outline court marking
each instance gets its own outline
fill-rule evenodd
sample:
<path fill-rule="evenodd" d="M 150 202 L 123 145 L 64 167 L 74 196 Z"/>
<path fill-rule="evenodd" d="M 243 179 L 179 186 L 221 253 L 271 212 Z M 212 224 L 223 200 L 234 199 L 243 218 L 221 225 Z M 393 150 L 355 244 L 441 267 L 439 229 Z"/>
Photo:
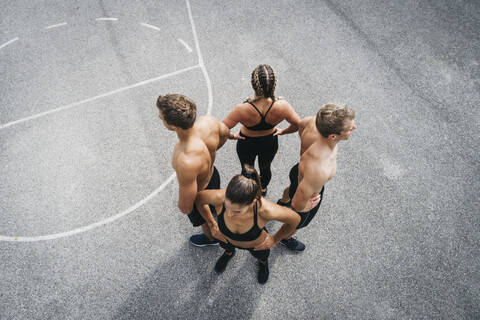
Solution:
<path fill-rule="evenodd" d="M 178 40 L 189 52 L 193 52 L 192 48 L 183 40 L 182 39 L 178 39 Z"/>
<path fill-rule="evenodd" d="M 13 121 L 2 125 L 0 125 L 0 130 L 21 123 L 31 120 L 39 118 L 50 114 L 55 113 L 69 109 L 75 107 L 115 94 L 134 88 L 148 84 L 154 82 L 176 75 L 195 69 L 201 67 L 198 65 L 188 67 L 174 72 L 156 77 L 146 80 L 121 88 L 105 93 L 92 97 L 87 99 L 50 110 L 30 116 Z"/>
<path fill-rule="evenodd" d="M 1 45 L 0 48 L 1 49 L 16 41 L 17 41 L 21 38 L 17 37 Z"/>
<path fill-rule="evenodd" d="M 60 23 L 48 26 L 43 29 L 50 29 L 59 27 L 67 25 L 67 22 L 62 22 L 64 23 Z"/>
<path fill-rule="evenodd" d="M 85 232 L 107 224 L 116 220 L 134 211 L 152 199 L 170 183 L 175 178 L 176 174 L 172 173 L 166 181 L 146 197 L 129 208 L 113 216 L 89 225 L 68 231 L 54 234 L 39 236 L 27 237 L 29 236 L 4 236 L 0 235 L 0 241 L 13 242 L 33 242 L 57 239 Z M 188 12 L 198 56 L 199 65 L 187 68 L 162 76 L 144 81 L 135 85 L 119 89 L 123 91 L 130 89 L 134 86 L 137 87 L 141 85 L 155 81 L 154 79 L 163 78 L 200 67 L 207 85 L 208 96 L 209 98 L 208 102 L 207 115 L 211 115 L 213 101 L 211 84 L 209 76 L 204 64 L 203 58 L 201 54 L 192 14 L 191 11 L 189 0 L 186 1 Z M 101 98 L 102 95 L 84 100 L 88 102 Z M 18 123 L 18 121 L 24 122 L 35 118 L 27 117 L 32 119 L 24 120 L 25 118 L 13 122 Z M 56 109 L 56 112 L 63 110 L 67 107 L 71 108 L 73 104 L 64 107 L 60 110 Z M 46 112 L 43 115 L 49 114 L 54 112 Z M 13 125 L 12 122 L 8 126 Z M 0 129 L 4 129 L 3 125 Z M 39 118 L 34 116 L 32 117 Z"/>
<path fill-rule="evenodd" d="M 139 24 L 145 27 L 147 27 L 158 31 L 162 30 L 160 28 L 146 23 L 141 23 Z"/>
<path fill-rule="evenodd" d="M 118 18 L 109 18 L 105 17 L 103 18 L 97 18 L 94 20 L 99 21 L 118 21 Z"/>

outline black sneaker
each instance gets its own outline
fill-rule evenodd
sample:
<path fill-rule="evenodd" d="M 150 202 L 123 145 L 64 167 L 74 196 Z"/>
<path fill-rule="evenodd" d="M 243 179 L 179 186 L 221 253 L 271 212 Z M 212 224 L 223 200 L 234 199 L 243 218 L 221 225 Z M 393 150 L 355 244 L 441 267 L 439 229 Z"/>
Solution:
<path fill-rule="evenodd" d="M 220 242 L 216 239 L 212 240 L 214 241 L 209 240 L 207 236 L 203 233 L 199 234 L 197 234 L 190 237 L 190 243 L 198 247 L 202 247 L 212 245 L 218 245 L 219 243 Z"/>
<path fill-rule="evenodd" d="M 290 200 L 286 203 L 282 202 L 280 198 L 277 202 L 278 205 L 286 207 L 291 207 L 291 200 Z"/>
<path fill-rule="evenodd" d="M 229 261 L 235 254 L 235 249 L 230 255 L 226 255 L 226 250 L 221 256 L 216 263 L 214 268 L 216 272 L 221 273 L 225 270 L 226 266 Z"/>
<path fill-rule="evenodd" d="M 265 197 L 267 193 L 267 188 L 263 189 L 265 190 L 262 190 L 262 196 Z"/>
<path fill-rule="evenodd" d="M 306 246 L 301 242 L 292 237 L 290 239 L 286 240 L 284 239 L 280 241 L 280 245 L 281 244 L 285 246 L 289 249 L 296 252 L 300 252 L 304 250 L 305 250 Z"/>
<path fill-rule="evenodd" d="M 267 281 L 269 277 L 269 272 L 268 263 L 268 259 L 265 263 L 261 263 L 259 259 L 259 265 L 258 278 L 258 282 L 261 284 L 265 284 Z"/>

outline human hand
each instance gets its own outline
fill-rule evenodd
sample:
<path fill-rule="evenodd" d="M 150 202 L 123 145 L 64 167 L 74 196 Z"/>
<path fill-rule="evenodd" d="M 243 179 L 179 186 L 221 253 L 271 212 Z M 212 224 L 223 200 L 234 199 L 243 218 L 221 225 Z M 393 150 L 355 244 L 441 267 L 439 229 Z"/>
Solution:
<path fill-rule="evenodd" d="M 240 135 L 240 131 L 239 131 L 235 133 L 230 137 L 229 138 L 229 139 L 236 140 L 244 140 L 245 138 Z"/>
<path fill-rule="evenodd" d="M 304 212 L 310 211 L 312 209 L 317 206 L 321 199 L 321 197 L 320 195 L 316 195 L 316 196 L 311 197 L 308 202 L 306 208 L 305 206 Z"/>
<path fill-rule="evenodd" d="M 223 242 L 227 243 L 227 241 L 224 235 L 220 231 L 217 223 L 216 223 L 212 225 L 209 225 L 212 236 L 217 239 Z"/>
<path fill-rule="evenodd" d="M 283 134 L 285 130 L 286 129 L 283 129 L 276 127 L 276 131 L 273 135 L 273 136 L 282 135 L 283 135 Z"/>
<path fill-rule="evenodd" d="M 271 248 L 276 245 L 276 244 L 273 237 L 270 234 L 266 233 L 266 237 L 265 237 L 264 241 L 255 247 L 254 246 L 254 251 L 262 250 L 266 250 Z"/>

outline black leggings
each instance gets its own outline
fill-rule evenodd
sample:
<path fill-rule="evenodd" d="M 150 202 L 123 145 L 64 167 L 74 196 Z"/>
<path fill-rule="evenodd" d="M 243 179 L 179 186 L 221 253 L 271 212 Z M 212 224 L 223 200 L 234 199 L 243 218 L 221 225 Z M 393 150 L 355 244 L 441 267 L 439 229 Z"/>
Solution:
<path fill-rule="evenodd" d="M 249 137 L 240 132 L 240 135 L 246 139 L 241 139 L 237 140 L 237 153 L 242 166 L 246 163 L 254 167 L 255 158 L 258 156 L 258 162 L 262 187 L 264 190 L 268 185 L 272 176 L 270 167 L 278 149 L 278 136 L 273 136 L 273 133 L 269 135 L 260 137 Z"/>
<path fill-rule="evenodd" d="M 244 250 L 248 250 L 255 258 L 260 259 L 265 262 L 268 258 L 270 253 L 270 249 L 265 250 L 261 250 L 255 251 L 254 248 L 244 248 L 238 247 L 230 243 L 226 243 L 222 241 L 219 241 L 221 247 L 225 249 L 228 252 L 232 252 L 237 248 Z"/>

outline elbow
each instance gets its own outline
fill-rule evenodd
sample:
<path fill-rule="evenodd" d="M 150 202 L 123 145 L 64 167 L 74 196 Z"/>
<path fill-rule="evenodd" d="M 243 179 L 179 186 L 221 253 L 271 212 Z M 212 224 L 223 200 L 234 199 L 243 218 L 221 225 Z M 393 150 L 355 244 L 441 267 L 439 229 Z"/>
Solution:
<path fill-rule="evenodd" d="M 190 214 L 193 210 L 193 206 L 188 206 L 188 207 L 179 203 L 178 206 L 178 207 L 183 214 Z"/>

